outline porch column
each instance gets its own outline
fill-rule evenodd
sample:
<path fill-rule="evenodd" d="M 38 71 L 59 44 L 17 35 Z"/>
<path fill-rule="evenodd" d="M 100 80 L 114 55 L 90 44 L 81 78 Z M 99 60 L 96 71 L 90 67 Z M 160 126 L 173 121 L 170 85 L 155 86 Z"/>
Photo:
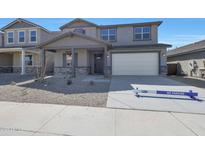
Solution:
<path fill-rule="evenodd" d="M 46 50 L 42 49 L 40 51 L 40 65 L 43 69 L 45 66 L 45 57 L 46 59 L 45 55 L 45 51 Z"/>
<path fill-rule="evenodd" d="M 21 75 L 24 75 L 25 73 L 25 49 L 22 49 L 21 54 Z"/>
<path fill-rule="evenodd" d="M 73 48 L 71 48 L 72 56 L 72 62 L 71 60 L 72 69 L 73 77 L 76 77 L 75 66 L 75 49 Z"/>
<path fill-rule="evenodd" d="M 104 49 L 104 75 L 106 78 L 108 74 L 106 73 L 108 73 L 107 70 L 107 46 L 105 46 Z"/>

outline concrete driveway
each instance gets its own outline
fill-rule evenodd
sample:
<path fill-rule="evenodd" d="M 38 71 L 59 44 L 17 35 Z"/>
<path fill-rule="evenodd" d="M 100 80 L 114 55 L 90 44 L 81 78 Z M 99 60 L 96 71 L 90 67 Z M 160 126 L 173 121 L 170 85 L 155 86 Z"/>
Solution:
<path fill-rule="evenodd" d="M 185 84 L 184 83 L 169 79 L 165 77 L 157 76 L 113 76 L 111 82 L 110 89 L 108 94 L 107 107 L 114 108 L 134 109 L 163 111 L 167 111 L 187 113 L 196 113 L 205 114 L 205 89 Z M 136 97 L 133 91 L 134 87 L 136 87 L 142 90 L 157 90 L 180 91 L 187 91 L 192 90 L 199 93 L 199 97 L 197 97 L 203 101 L 194 101 L 187 97 L 181 96 L 170 96 L 150 94 L 142 94 L 140 98 Z"/>
<path fill-rule="evenodd" d="M 4 102 L 0 102 L 0 136 L 6 135 L 13 136 L 17 135 L 20 136 L 26 135 L 27 136 L 35 135 L 40 136 L 47 135 L 88 135 L 96 135 L 100 136 L 109 135 L 158 135 L 162 136 L 165 135 L 178 135 L 182 136 L 205 135 L 205 115 L 168 112 L 144 111 L 135 110 L 115 109 L 106 108 L 88 107 L 72 106 L 64 105 L 23 103 Z"/>

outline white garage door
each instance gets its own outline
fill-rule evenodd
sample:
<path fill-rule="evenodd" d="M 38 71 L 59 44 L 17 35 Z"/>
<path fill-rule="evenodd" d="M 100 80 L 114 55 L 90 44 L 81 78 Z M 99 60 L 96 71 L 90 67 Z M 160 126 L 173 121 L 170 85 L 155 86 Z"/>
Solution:
<path fill-rule="evenodd" d="M 117 53 L 112 55 L 112 75 L 158 75 L 159 73 L 159 60 L 158 53 L 122 53 Z"/>

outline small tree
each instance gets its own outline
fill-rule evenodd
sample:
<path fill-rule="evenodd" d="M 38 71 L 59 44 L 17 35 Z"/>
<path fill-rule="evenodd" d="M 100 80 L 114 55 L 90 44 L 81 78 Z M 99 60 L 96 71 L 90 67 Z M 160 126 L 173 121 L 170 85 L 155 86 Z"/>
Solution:
<path fill-rule="evenodd" d="M 41 67 L 36 67 L 36 72 L 35 73 L 37 74 L 35 74 L 37 82 L 38 81 L 43 81 L 45 77 L 46 73 L 47 65 L 47 61 L 46 61 L 44 66 L 37 65 Z"/>

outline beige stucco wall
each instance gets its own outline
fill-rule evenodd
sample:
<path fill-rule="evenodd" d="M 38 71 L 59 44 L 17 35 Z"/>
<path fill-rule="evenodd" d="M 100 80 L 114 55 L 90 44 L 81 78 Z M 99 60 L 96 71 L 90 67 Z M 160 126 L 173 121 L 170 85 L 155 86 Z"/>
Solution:
<path fill-rule="evenodd" d="M 152 25 L 151 28 L 151 40 L 143 41 L 134 41 L 133 38 L 133 27 L 131 26 L 127 26 L 117 27 L 117 41 L 115 42 L 110 42 L 114 45 L 133 45 L 150 44 L 156 44 L 158 41 L 158 27 L 156 25 Z M 82 28 L 86 31 L 86 35 L 90 36 L 91 37 L 101 39 L 100 36 L 100 28 L 92 27 L 84 27 Z M 68 31 L 72 31 L 76 28 L 66 28 L 62 31 L 64 32 Z"/>
<path fill-rule="evenodd" d="M 79 67 L 84 66 L 88 66 L 88 53 L 86 49 L 79 49 L 78 51 L 77 49 L 78 57 L 78 65 Z"/>
<path fill-rule="evenodd" d="M 17 46 L 29 46 L 38 44 L 43 40 L 39 38 L 41 38 L 41 32 L 42 30 L 38 28 L 34 27 L 30 28 L 26 28 L 14 29 L 7 29 L 4 34 L 4 42 L 5 46 L 10 46 L 8 47 Z M 32 43 L 28 40 L 30 39 L 29 36 L 29 31 L 32 30 L 37 30 L 37 41 L 36 43 Z M 7 43 L 7 32 L 11 32 L 9 31 L 14 32 L 14 43 L 10 44 Z M 25 42 L 23 43 L 19 43 L 18 40 L 18 32 L 21 31 L 25 31 Z"/>
<path fill-rule="evenodd" d="M 156 44 L 158 41 L 158 35 L 157 30 L 158 32 L 157 28 L 158 29 L 156 25 L 152 25 L 151 28 L 151 40 L 143 41 L 135 41 L 133 37 L 133 28 L 134 27 L 130 26 L 117 27 L 117 38 L 116 42 L 111 42 L 114 46 L 117 45 L 115 46 L 124 45 L 139 45 L 146 44 L 144 45 L 149 44 Z M 102 39 L 100 37 L 100 29 L 98 29 L 98 39 Z"/>
<path fill-rule="evenodd" d="M 183 55 L 177 55 L 172 57 L 168 57 L 167 62 L 169 64 L 173 63 L 178 65 L 177 68 L 178 74 L 188 75 L 189 76 L 191 75 L 192 67 L 190 67 L 190 64 L 194 64 L 192 63 L 195 62 L 197 67 L 196 68 L 192 75 L 194 76 L 198 76 L 199 78 L 200 74 L 200 68 L 203 69 L 205 68 L 204 64 L 205 60 L 205 51 L 201 51 L 201 52 L 192 53 Z"/>
<path fill-rule="evenodd" d="M 12 58 L 13 60 L 12 54 L 4 53 L 0 53 L 0 67 L 3 66 L 12 66 Z"/>
<path fill-rule="evenodd" d="M 87 36 L 94 37 L 92 38 L 97 38 L 97 29 L 96 27 L 91 25 L 88 23 L 81 21 L 77 21 L 73 23 L 66 27 L 61 31 L 65 32 L 69 31 L 73 31 L 77 28 L 79 28 L 79 27 L 84 29 Z"/>
<path fill-rule="evenodd" d="M 56 51 L 58 52 L 54 53 L 54 67 L 63 67 L 63 55 L 64 51 Z"/>
<path fill-rule="evenodd" d="M 95 27 L 85 27 L 83 28 L 85 31 L 85 35 L 95 38 L 97 38 L 98 33 L 97 32 L 97 28 Z M 77 28 L 67 28 L 62 31 L 64 32 L 73 31 Z"/>

